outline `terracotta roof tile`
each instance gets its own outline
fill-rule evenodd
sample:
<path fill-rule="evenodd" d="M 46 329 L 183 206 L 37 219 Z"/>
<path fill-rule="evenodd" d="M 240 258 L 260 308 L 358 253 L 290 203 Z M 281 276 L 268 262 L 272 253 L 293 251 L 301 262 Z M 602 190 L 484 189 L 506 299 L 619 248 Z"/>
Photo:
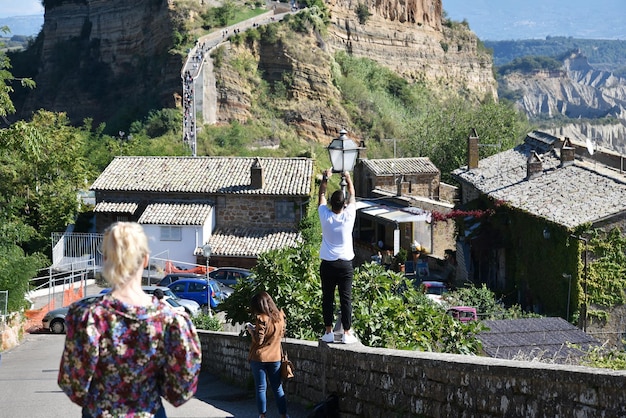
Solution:
<path fill-rule="evenodd" d="M 501 320 L 486 320 L 481 322 L 489 329 L 478 333 L 477 338 L 483 343 L 483 349 L 488 356 L 499 358 L 528 360 L 534 358 L 550 359 L 556 363 L 567 363 L 581 356 L 591 347 L 600 345 L 598 341 L 581 330 L 561 318 L 547 317 L 545 318 L 532 318 Z"/>
<path fill-rule="evenodd" d="M 381 159 L 366 159 L 362 160 L 364 166 L 370 169 L 376 176 L 400 174 L 425 173 L 439 173 L 438 168 L 426 157 L 416 157 L 414 158 L 403 158 Z"/>
<path fill-rule="evenodd" d="M 108 201 L 102 201 L 97 203 L 94 209 L 94 212 L 104 212 L 125 213 L 134 214 L 140 205 L 136 202 L 130 202 Z"/>
<path fill-rule="evenodd" d="M 260 254 L 271 250 L 297 246 L 302 240 L 300 233 L 294 230 L 261 229 L 249 228 L 223 228 L 215 230 L 209 241 L 214 255 L 227 256 L 256 257 Z"/>
<path fill-rule="evenodd" d="M 246 194 L 307 196 L 311 193 L 311 182 L 313 171 L 313 160 L 306 158 L 258 158 L 262 166 L 265 186 L 261 189 L 251 187 L 251 168 L 257 158 L 237 157 L 134 157 L 116 157 L 92 185 L 90 190 L 101 191 L 124 191 L 173 193 Z"/>
<path fill-rule="evenodd" d="M 212 212 L 212 206 L 208 204 L 192 203 L 177 203 L 171 202 L 169 203 L 155 203 L 149 204 L 141 215 L 138 221 L 141 224 L 179 225 L 203 225 Z"/>
<path fill-rule="evenodd" d="M 626 211 L 626 177 L 599 164 L 579 160 L 575 160 L 572 165 L 561 167 L 561 161 L 555 150 L 541 154 L 542 172 L 538 177 L 527 179 L 527 159 L 535 147 L 527 144 L 522 144 L 512 149 L 480 160 L 478 168 L 470 170 L 465 167 L 452 171 L 454 176 L 472 185 L 482 193 L 531 214 L 569 228 L 573 228 L 585 223 L 591 223 Z"/>

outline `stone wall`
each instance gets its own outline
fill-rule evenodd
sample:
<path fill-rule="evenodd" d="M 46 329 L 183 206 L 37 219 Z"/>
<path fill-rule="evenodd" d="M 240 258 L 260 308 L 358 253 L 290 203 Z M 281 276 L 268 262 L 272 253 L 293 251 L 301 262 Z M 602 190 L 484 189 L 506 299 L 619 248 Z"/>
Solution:
<path fill-rule="evenodd" d="M 567 366 L 457 355 L 373 348 L 357 345 L 327 344 L 314 342 L 288 339 L 285 348 L 296 367 L 296 377 L 285 385 L 288 399 L 307 405 L 316 403 L 332 392 L 340 395 L 341 417 L 387 417 L 402 416 L 441 417 L 446 416 L 517 417 L 573 417 L 626 416 L 626 371 L 616 371 L 575 366 Z M 252 380 L 247 362 L 248 340 L 233 333 L 200 331 L 203 354 L 203 369 L 239 385 L 247 385 L 252 393 Z"/>

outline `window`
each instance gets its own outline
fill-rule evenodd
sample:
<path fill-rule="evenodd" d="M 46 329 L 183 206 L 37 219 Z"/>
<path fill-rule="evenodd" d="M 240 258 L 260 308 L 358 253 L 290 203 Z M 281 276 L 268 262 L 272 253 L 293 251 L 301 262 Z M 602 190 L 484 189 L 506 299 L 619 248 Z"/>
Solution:
<path fill-rule="evenodd" d="M 295 221 L 295 217 L 294 204 L 293 202 L 285 201 L 279 201 L 275 203 L 275 214 L 276 220 L 281 221 Z"/>
<path fill-rule="evenodd" d="M 182 241 L 182 228 L 178 226 L 160 226 L 160 241 Z"/>
<path fill-rule="evenodd" d="M 172 285 L 170 289 L 173 291 L 171 292 L 184 292 L 185 290 L 185 283 L 179 283 Z"/>
<path fill-rule="evenodd" d="M 201 292 L 206 291 L 207 287 L 207 285 L 202 283 L 190 283 L 189 286 L 189 292 Z"/>

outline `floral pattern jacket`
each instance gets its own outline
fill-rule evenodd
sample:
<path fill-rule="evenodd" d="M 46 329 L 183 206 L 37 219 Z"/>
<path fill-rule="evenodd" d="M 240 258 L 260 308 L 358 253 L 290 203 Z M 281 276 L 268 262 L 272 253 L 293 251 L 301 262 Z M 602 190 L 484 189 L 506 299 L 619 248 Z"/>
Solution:
<path fill-rule="evenodd" d="M 151 417 L 162 407 L 161 396 L 177 407 L 193 396 L 196 390 L 201 363 L 201 347 L 194 327 L 187 314 L 175 313 L 168 305 L 154 297 L 152 306 L 134 306 L 125 304 L 110 295 L 105 295 L 102 299 L 91 303 L 79 302 L 72 304 L 66 317 L 67 334 L 58 377 L 58 384 L 73 402 L 83 407 L 84 411 L 95 417 Z"/>

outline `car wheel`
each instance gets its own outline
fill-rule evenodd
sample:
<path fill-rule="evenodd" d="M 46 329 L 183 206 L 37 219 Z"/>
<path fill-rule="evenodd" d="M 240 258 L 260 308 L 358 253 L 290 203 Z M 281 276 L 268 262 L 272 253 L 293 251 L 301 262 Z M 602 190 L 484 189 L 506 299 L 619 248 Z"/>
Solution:
<path fill-rule="evenodd" d="M 64 322 L 62 319 L 55 319 L 50 325 L 50 329 L 53 333 L 57 334 L 61 334 L 65 331 L 65 327 Z"/>

